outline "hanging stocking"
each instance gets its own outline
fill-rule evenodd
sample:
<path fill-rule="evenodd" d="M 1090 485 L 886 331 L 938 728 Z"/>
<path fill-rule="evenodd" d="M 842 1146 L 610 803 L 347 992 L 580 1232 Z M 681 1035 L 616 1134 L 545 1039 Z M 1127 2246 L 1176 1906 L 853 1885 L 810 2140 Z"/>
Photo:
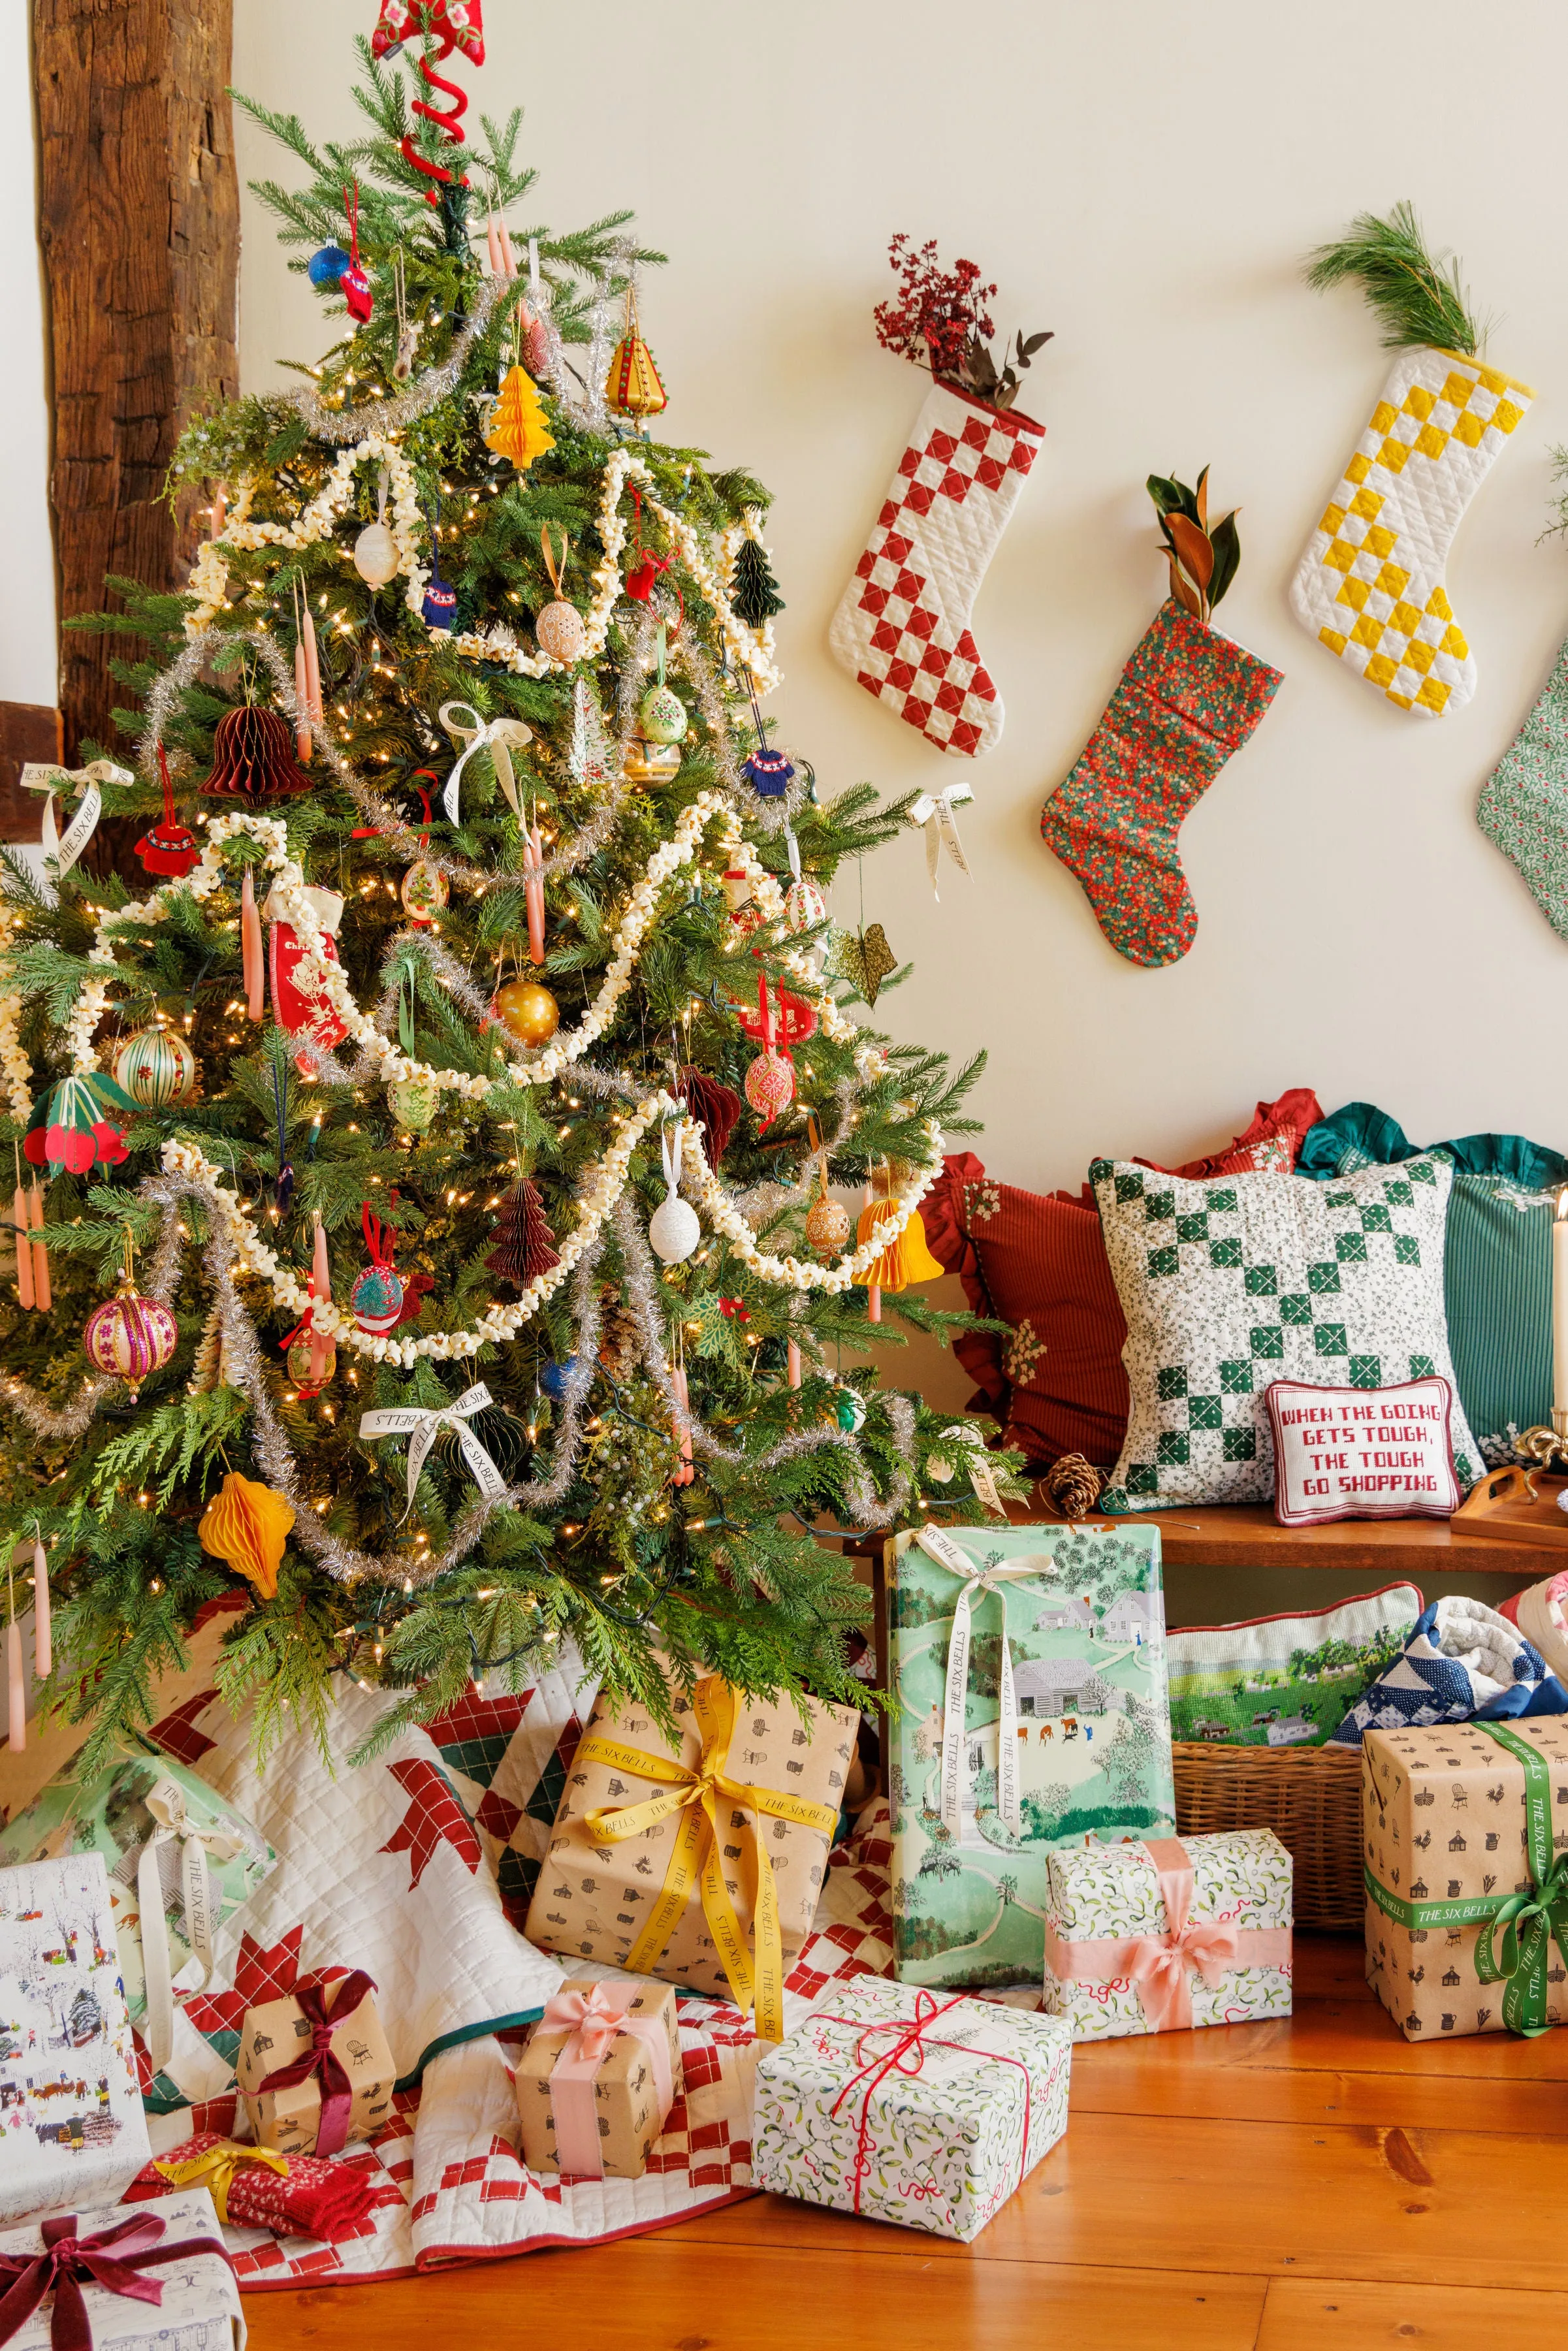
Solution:
<path fill-rule="evenodd" d="M 1042 441 L 1044 429 L 1016 411 L 996 412 L 942 383 L 933 383 L 867 546 L 831 622 L 829 643 L 835 657 L 856 681 L 942 750 L 967 758 L 994 747 L 1002 733 L 1004 708 L 968 626 L 973 601 Z"/>
<path fill-rule="evenodd" d="M 1302 557 L 1290 590 L 1292 611 L 1307 632 L 1403 709 L 1437 716 L 1469 701 L 1476 688 L 1476 664 L 1448 598 L 1444 567 L 1458 522 L 1497 455 L 1534 397 L 1529 388 L 1472 359 L 1427 346 L 1400 351 L 1373 416 Z"/>
<path fill-rule="evenodd" d="M 1552 674 L 1514 742 L 1483 786 L 1477 818 L 1483 831 L 1514 865 L 1548 922 L 1560 935 L 1568 940 L 1568 645 L 1563 645 Z"/>
<path fill-rule="evenodd" d="M 1281 674 L 1176 602 L 1166 601 L 1137 647 L 1090 743 L 1043 810 L 1040 830 L 1046 843 L 1079 879 L 1107 939 L 1125 958 L 1152 967 L 1176 963 L 1189 950 L 1197 926 L 1197 911 L 1180 865 L 1178 827 L 1227 761 L 1255 729 L 1281 682 Z"/>

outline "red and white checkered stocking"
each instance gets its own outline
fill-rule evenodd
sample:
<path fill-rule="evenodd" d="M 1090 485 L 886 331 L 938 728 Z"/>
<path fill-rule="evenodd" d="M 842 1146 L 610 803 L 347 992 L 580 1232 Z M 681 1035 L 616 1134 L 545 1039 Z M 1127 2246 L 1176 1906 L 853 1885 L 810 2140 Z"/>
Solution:
<path fill-rule="evenodd" d="M 974 599 L 1043 438 L 1043 428 L 1016 413 L 994 411 L 941 383 L 933 384 L 859 565 L 838 607 L 830 632 L 830 647 L 842 667 L 941 750 L 971 758 L 999 741 L 1004 717 L 1002 703 L 967 625 Z"/>

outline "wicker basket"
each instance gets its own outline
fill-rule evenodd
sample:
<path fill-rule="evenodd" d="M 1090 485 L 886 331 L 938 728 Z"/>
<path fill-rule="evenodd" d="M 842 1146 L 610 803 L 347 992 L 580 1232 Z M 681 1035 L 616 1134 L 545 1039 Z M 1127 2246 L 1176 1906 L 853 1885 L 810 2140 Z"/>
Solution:
<path fill-rule="evenodd" d="M 1331 1746 L 1286 1748 L 1177 1742 L 1173 1749 L 1177 1832 L 1182 1835 L 1270 1827 L 1291 1853 L 1294 1867 L 1294 1920 L 1297 1928 L 1361 1934 L 1364 1926 L 1364 1904 L 1362 1858 L 1361 1750 Z"/>

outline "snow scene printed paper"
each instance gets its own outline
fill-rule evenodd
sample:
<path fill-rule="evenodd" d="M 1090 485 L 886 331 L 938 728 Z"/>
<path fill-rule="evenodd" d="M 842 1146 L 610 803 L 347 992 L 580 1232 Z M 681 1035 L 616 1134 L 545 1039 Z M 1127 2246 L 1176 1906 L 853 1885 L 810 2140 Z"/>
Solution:
<path fill-rule="evenodd" d="M 894 1684 L 903 1707 L 890 1772 L 896 1969 L 903 1981 L 967 1988 L 1040 1982 L 1043 1963 L 1047 1854 L 1055 1845 L 1174 1834 L 1175 1823 L 1158 1530 L 1144 1526 L 1094 1531 L 1065 1524 L 1009 1530 L 992 1527 L 946 1531 L 974 1565 L 1050 1555 L 1051 1571 L 1008 1585 L 1008 1621 L 1018 1713 L 1017 1755 L 1024 1834 L 1015 1838 L 996 1811 L 1001 1623 L 998 1599 L 976 1594 L 966 1721 L 968 1800 L 956 1840 L 943 1826 L 940 1800 L 943 1703 L 949 1640 L 960 1583 L 904 1536 L 897 1538 L 889 1601 Z"/>
<path fill-rule="evenodd" d="M 0 2223 L 116 2199 L 148 2158 L 149 2146 L 111 1922 L 108 1880 L 100 1856 L 91 1853 L 0 1870 Z"/>
<path fill-rule="evenodd" d="M 144 2273 L 162 2288 L 157 2304 L 117 2294 L 89 2281 L 80 2287 L 94 2351 L 246 2351 L 246 2329 L 234 2272 L 217 2254 L 193 2251 L 188 2260 L 161 2264 Z M 79 2237 L 113 2230 L 127 2220 L 152 2216 L 163 2224 L 163 2236 L 152 2251 L 204 2239 L 224 2242 L 211 2195 L 204 2188 L 169 2196 L 149 2209 L 103 2205 L 77 2211 Z M 6 2351 L 52 2351 L 53 2300 L 51 2296 L 8 2339 Z M 0 2253 L 32 2253 L 41 2249 L 41 2232 L 34 2226 L 0 2234 Z"/>
<path fill-rule="evenodd" d="M 976 2237 L 1066 2129 L 1071 2049 L 1069 2031 L 1059 2020 L 964 1998 L 946 2000 L 875 1977 L 862 1977 L 838 1989 L 801 2027 L 759 2058 L 756 2075 L 755 2168 L 758 2186 L 806 2200 L 967 2241 Z M 925 2022 L 921 2043 L 883 2074 L 879 2062 L 898 2047 L 910 2024 Z"/>

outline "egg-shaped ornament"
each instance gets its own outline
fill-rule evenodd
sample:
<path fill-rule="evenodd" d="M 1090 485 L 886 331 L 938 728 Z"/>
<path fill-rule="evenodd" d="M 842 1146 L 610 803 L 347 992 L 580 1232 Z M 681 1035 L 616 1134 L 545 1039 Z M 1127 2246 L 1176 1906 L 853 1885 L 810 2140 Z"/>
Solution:
<path fill-rule="evenodd" d="M 197 1064 L 190 1045 L 178 1031 L 154 1027 L 138 1030 L 120 1045 L 111 1069 L 115 1082 L 142 1108 L 162 1109 L 193 1100 L 197 1088 Z"/>
<path fill-rule="evenodd" d="M 785 897 L 784 909 L 786 921 L 790 931 L 798 934 L 813 928 L 827 920 L 828 909 L 822 892 L 814 881 L 802 876 L 792 883 Z"/>
<path fill-rule="evenodd" d="M 353 551 L 353 562 L 362 580 L 374 590 L 385 586 L 400 569 L 400 558 L 395 541 L 384 520 L 379 519 L 364 527 L 356 539 Z"/>
<path fill-rule="evenodd" d="M 350 1293 L 350 1305 L 359 1329 L 375 1335 L 386 1335 L 402 1317 L 405 1297 L 405 1285 L 392 1260 L 397 1233 L 382 1223 L 367 1202 L 362 1205 L 361 1228 L 371 1261 L 357 1277 Z"/>
<path fill-rule="evenodd" d="M 307 266 L 309 283 L 320 289 L 336 288 L 351 264 L 350 253 L 335 243 L 329 243 L 312 255 Z"/>
<path fill-rule="evenodd" d="M 332 1380 L 336 1367 L 336 1348 L 334 1341 L 314 1342 L 308 1336 L 295 1341 L 287 1352 L 286 1364 L 288 1377 L 301 1393 L 308 1395 L 317 1393 Z"/>
<path fill-rule="evenodd" d="M 450 891 L 447 876 L 429 860 L 421 857 L 403 874 L 400 891 L 402 904 L 412 923 L 420 925 L 429 925 L 448 904 Z"/>
<path fill-rule="evenodd" d="M 559 598 L 545 605 L 538 613 L 535 623 L 535 637 L 540 651 L 555 663 L 564 665 L 574 664 L 583 656 L 587 641 L 587 626 L 576 605 Z"/>
<path fill-rule="evenodd" d="M 128 1275 L 116 1296 L 95 1309 L 84 1327 L 83 1344 L 89 1360 L 99 1371 L 124 1379 L 133 1401 L 144 1381 L 171 1360 L 178 1343 L 178 1325 L 168 1307 L 138 1292 Z"/>
<path fill-rule="evenodd" d="M 667 1189 L 666 1197 L 654 1211 L 649 1224 L 649 1243 L 653 1251 L 666 1265 L 681 1264 L 692 1256 L 701 1240 L 701 1223 L 695 1207 L 679 1195 L 683 1158 L 684 1121 L 678 1121 L 662 1136 L 662 1157 Z"/>
<path fill-rule="evenodd" d="M 794 1066 L 788 1055 L 769 1045 L 747 1066 L 743 1089 L 747 1102 L 761 1120 L 764 1131 L 794 1100 L 796 1088 Z"/>
<path fill-rule="evenodd" d="M 559 1024 L 559 1008 L 551 992 L 538 981 L 513 980 L 497 990 L 493 1000 L 493 1013 L 519 1042 L 529 1048 L 542 1047 L 553 1037 Z"/>
<path fill-rule="evenodd" d="M 413 1134 L 424 1134 L 433 1123 L 438 1105 L 438 1089 L 424 1078 L 394 1081 L 386 1088 L 389 1111 L 401 1127 Z"/>
<path fill-rule="evenodd" d="M 682 742 L 687 731 L 688 718 L 685 706 L 671 688 L 661 683 L 649 689 L 639 705 L 638 723 L 643 739 L 653 744 L 674 745 Z"/>
<path fill-rule="evenodd" d="M 841 1429 L 851 1434 L 856 1433 L 863 1426 L 866 1417 L 866 1405 L 858 1392 L 845 1384 L 840 1383 L 835 1386 L 834 1405 L 835 1417 Z"/>
<path fill-rule="evenodd" d="M 806 1218 L 806 1235 L 810 1246 L 821 1257 L 831 1257 L 841 1251 L 849 1238 L 852 1219 L 845 1206 L 822 1188 L 813 1202 Z"/>

